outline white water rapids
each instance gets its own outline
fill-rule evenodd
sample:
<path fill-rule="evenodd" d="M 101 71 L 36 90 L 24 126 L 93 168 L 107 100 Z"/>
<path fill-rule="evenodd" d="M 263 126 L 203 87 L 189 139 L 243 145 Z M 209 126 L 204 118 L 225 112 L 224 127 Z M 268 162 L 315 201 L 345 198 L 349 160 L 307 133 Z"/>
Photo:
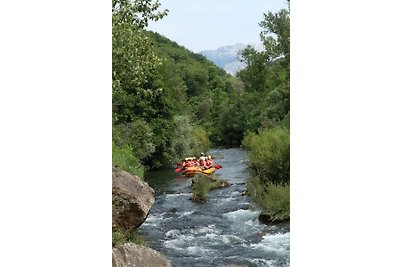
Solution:
<path fill-rule="evenodd" d="M 217 176 L 230 182 L 230 187 L 210 191 L 207 203 L 194 203 L 188 199 L 191 197 L 190 179 L 178 176 L 170 168 L 146 174 L 146 180 L 156 191 L 156 201 L 147 219 L 140 229 L 145 238 L 150 241 L 150 246 L 166 255 L 171 261 L 173 266 L 268 266 L 281 267 L 290 265 L 289 257 L 290 253 L 290 223 L 269 226 L 259 223 L 258 218 L 260 211 L 249 197 L 239 194 L 245 190 L 245 182 L 249 175 L 246 165 L 245 151 L 238 148 L 233 149 L 220 149 L 211 151 L 215 158 L 216 164 L 220 164 L 224 167 L 216 172 Z"/>

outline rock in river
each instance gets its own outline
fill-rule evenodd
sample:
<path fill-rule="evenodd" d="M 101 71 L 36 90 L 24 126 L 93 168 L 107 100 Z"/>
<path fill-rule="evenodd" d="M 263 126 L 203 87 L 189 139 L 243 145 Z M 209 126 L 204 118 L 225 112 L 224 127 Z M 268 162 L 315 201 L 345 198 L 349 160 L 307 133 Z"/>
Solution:
<path fill-rule="evenodd" d="M 138 177 L 113 166 L 112 171 L 112 198 L 113 196 L 112 225 L 113 229 L 129 230 L 132 231 L 138 228 L 145 220 L 149 211 L 151 208 L 155 200 L 154 195 L 154 190 Z"/>

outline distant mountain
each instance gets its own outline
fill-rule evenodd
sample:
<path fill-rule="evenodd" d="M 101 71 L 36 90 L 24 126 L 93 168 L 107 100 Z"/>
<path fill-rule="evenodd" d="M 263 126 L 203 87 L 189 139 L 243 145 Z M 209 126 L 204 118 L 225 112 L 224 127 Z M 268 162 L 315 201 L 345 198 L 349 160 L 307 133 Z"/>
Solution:
<path fill-rule="evenodd" d="M 219 48 L 215 50 L 206 50 L 199 52 L 204 56 L 218 66 L 224 69 L 228 74 L 235 75 L 239 71 L 245 68 L 247 65 L 239 60 L 239 52 L 244 49 L 248 44 L 238 43 L 237 44 L 225 46 Z M 262 50 L 261 45 L 257 44 L 250 44 L 258 50 Z"/>

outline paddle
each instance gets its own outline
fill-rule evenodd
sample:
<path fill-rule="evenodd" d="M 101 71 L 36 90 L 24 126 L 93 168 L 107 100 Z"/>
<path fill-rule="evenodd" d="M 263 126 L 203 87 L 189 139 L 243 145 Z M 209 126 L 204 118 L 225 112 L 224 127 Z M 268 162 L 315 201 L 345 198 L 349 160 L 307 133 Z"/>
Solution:
<path fill-rule="evenodd" d="M 215 169 L 219 169 L 223 167 L 219 164 L 218 164 L 214 166 Z"/>
<path fill-rule="evenodd" d="M 176 163 L 178 167 L 178 168 L 175 169 L 175 172 L 178 173 L 183 169 L 182 163 Z"/>

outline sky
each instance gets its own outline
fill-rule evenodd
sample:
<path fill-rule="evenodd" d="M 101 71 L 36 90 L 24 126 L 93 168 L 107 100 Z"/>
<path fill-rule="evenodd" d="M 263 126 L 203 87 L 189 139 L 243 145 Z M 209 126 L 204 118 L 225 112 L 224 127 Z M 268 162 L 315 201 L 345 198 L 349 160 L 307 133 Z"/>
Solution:
<path fill-rule="evenodd" d="M 161 20 L 150 23 L 148 29 L 157 32 L 195 52 L 199 52 L 203 50 L 213 50 L 226 45 L 232 45 L 238 43 L 260 43 L 259 35 L 262 29 L 257 25 L 263 18 L 263 14 L 269 11 L 275 12 L 283 8 L 287 8 L 287 0 L 160 0 L 161 5 L 160 9 L 169 9 L 169 14 Z"/>

